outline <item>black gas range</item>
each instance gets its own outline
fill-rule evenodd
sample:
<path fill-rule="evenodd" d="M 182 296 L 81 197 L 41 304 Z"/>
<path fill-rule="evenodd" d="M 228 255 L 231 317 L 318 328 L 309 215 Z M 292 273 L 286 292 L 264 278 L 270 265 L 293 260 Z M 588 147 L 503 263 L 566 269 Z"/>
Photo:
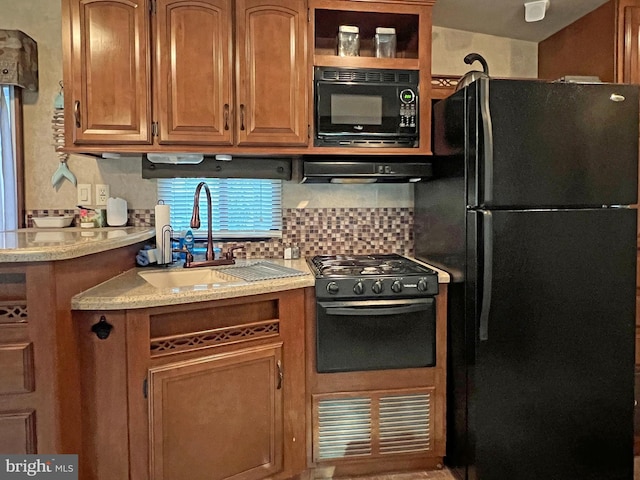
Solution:
<path fill-rule="evenodd" d="M 421 264 L 402 256 L 395 254 L 372 254 L 370 255 L 324 255 L 312 257 L 309 261 L 310 266 L 316 277 L 316 298 L 321 299 L 370 299 L 417 298 L 433 296 L 438 293 L 438 277 L 435 271 Z"/>
<path fill-rule="evenodd" d="M 309 263 L 316 277 L 316 321 L 315 325 L 316 371 L 320 373 L 350 372 L 355 371 L 432 367 L 436 362 L 436 308 L 435 297 L 438 292 L 438 277 L 435 271 L 421 264 L 396 254 L 376 254 L 372 255 L 347 255 L 317 256 L 310 259 Z"/>

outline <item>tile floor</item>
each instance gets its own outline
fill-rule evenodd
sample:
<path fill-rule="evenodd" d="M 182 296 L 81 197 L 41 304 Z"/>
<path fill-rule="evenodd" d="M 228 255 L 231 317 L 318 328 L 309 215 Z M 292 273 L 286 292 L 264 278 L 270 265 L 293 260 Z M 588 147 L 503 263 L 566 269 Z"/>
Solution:
<path fill-rule="evenodd" d="M 339 480 L 456 480 L 452 473 L 445 468 L 444 470 L 421 471 L 417 472 L 402 473 L 379 475 L 355 477 L 344 477 Z M 634 480 L 640 480 L 640 457 L 635 457 L 635 469 Z"/>
<path fill-rule="evenodd" d="M 339 480 L 455 480 L 455 477 L 446 469 L 442 470 L 437 470 L 401 473 L 378 475 L 358 477 L 348 477 L 342 478 Z"/>

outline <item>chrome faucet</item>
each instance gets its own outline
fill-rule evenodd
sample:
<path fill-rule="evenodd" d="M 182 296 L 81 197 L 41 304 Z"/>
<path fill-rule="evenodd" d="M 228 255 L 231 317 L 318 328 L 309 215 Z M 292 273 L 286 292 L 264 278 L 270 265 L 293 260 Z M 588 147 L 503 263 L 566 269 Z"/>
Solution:
<path fill-rule="evenodd" d="M 202 266 L 210 266 L 235 264 L 235 259 L 232 251 L 243 247 L 239 246 L 232 247 L 219 259 L 215 259 L 213 247 L 212 220 L 212 202 L 210 190 L 208 186 L 205 182 L 200 182 L 195 189 L 192 217 L 190 223 L 191 228 L 199 229 L 201 225 L 199 211 L 199 198 L 201 189 L 204 186 L 207 199 L 207 245 L 205 261 L 194 262 L 192 253 L 187 251 L 180 250 L 178 251 L 186 253 L 186 260 L 184 264 L 184 268 L 190 268 Z"/>

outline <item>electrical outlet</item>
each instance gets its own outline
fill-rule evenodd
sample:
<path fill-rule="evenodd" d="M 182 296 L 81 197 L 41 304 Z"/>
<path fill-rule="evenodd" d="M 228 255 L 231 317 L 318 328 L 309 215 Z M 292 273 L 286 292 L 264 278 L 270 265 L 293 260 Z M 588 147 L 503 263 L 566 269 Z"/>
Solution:
<path fill-rule="evenodd" d="M 87 205 L 91 203 L 91 196 L 92 184 L 77 184 L 77 205 Z"/>
<path fill-rule="evenodd" d="M 96 184 L 96 193 L 95 206 L 102 206 L 107 205 L 107 201 L 110 194 L 110 190 L 109 185 L 101 184 Z"/>

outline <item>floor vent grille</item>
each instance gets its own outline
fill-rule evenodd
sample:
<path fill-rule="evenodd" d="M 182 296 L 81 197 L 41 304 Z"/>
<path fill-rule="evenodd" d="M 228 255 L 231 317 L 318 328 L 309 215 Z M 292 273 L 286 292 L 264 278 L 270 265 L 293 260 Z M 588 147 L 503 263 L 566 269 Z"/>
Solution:
<path fill-rule="evenodd" d="M 324 459 L 363 456 L 368 456 L 372 454 L 371 436 L 371 398 L 347 398 L 345 399 L 328 399 L 320 400 L 318 404 L 318 459 Z"/>
<path fill-rule="evenodd" d="M 390 454 L 426 451 L 430 449 L 431 444 L 430 431 L 431 415 L 430 394 L 416 394 L 410 395 L 380 397 L 380 454 Z"/>
<path fill-rule="evenodd" d="M 432 435 L 433 429 L 432 421 L 433 415 L 433 389 L 419 389 L 421 390 L 353 392 L 336 394 L 321 394 L 313 396 L 314 448 L 314 461 L 345 459 L 356 457 L 382 457 L 398 454 L 413 454 L 431 451 L 433 447 Z"/>

